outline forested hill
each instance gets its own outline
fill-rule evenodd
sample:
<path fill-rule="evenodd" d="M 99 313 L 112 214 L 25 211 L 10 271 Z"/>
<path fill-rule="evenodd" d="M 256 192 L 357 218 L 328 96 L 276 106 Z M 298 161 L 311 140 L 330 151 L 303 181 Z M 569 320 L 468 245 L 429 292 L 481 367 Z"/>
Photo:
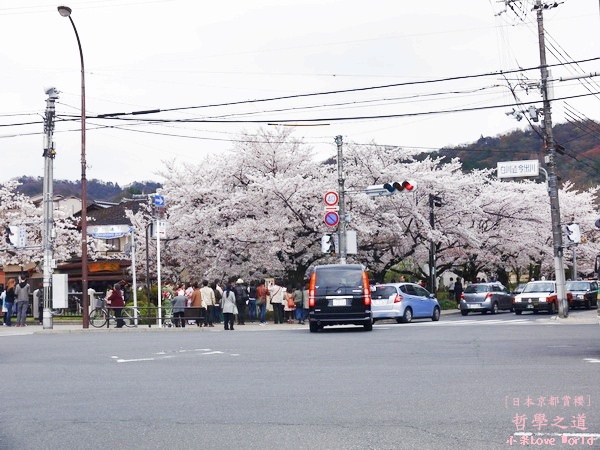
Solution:
<path fill-rule="evenodd" d="M 600 123 L 591 121 L 558 124 L 553 127 L 555 141 L 559 145 L 557 155 L 557 174 L 561 181 L 571 180 L 580 189 L 600 185 Z M 533 159 L 543 160 L 544 153 L 541 128 L 535 130 L 515 131 L 508 134 L 494 137 L 482 137 L 475 143 L 458 147 L 440 149 L 439 154 L 449 158 L 458 157 L 461 161 L 465 170 L 477 168 L 495 168 L 497 162 Z"/>
<path fill-rule="evenodd" d="M 123 198 L 130 198 L 135 194 L 146 194 L 156 192 L 156 189 L 161 187 L 160 183 L 146 181 L 144 182 L 135 182 L 123 188 L 117 183 L 107 182 L 93 179 L 87 181 L 87 196 L 90 201 L 94 200 L 116 202 Z M 21 184 L 18 189 L 18 191 L 31 197 L 42 194 L 43 190 L 43 177 L 26 177 L 24 176 L 17 179 Z M 55 195 L 72 196 L 79 198 L 81 195 L 81 183 L 78 181 L 58 180 L 54 180 L 53 189 Z"/>

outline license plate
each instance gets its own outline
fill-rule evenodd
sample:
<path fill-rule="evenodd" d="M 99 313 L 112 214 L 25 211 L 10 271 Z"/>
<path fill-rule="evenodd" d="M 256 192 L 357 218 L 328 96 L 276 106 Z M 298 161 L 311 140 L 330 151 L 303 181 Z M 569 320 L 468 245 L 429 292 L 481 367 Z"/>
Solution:
<path fill-rule="evenodd" d="M 534 307 L 534 305 L 532 304 L 528 304 L 527 307 L 527 309 L 533 309 Z"/>
<path fill-rule="evenodd" d="M 332 302 L 332 306 L 346 306 L 346 299 L 333 299 Z"/>
<path fill-rule="evenodd" d="M 469 304 L 468 307 L 471 308 L 480 308 L 480 305 L 478 304 Z"/>
<path fill-rule="evenodd" d="M 375 306 L 379 306 L 384 305 L 386 304 L 386 300 L 373 300 L 372 303 Z"/>

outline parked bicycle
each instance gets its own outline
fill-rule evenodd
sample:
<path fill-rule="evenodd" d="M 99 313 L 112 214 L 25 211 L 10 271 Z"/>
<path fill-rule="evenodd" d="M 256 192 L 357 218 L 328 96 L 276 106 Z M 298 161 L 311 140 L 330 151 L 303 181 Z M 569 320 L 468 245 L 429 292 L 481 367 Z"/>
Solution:
<path fill-rule="evenodd" d="M 114 314 L 111 308 L 106 306 L 106 300 L 103 298 L 98 298 L 96 308 L 90 312 L 89 321 L 92 326 L 96 328 L 100 328 L 111 325 L 116 326 L 117 319 Z M 125 326 L 130 327 L 136 327 L 134 308 L 126 306 L 122 308 L 121 318 L 123 321 Z"/>

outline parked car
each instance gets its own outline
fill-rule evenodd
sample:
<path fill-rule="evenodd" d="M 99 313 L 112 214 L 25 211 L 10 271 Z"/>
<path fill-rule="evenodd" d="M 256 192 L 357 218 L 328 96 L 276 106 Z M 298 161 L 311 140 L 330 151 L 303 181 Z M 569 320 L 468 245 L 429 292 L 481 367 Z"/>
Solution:
<path fill-rule="evenodd" d="M 309 326 L 310 332 L 315 332 L 327 325 L 335 325 L 350 324 L 363 326 L 366 331 L 371 331 L 373 325 L 371 307 L 371 293 L 368 275 L 363 266 L 358 264 L 317 265 L 310 276 L 308 293 L 309 309 Z"/>
<path fill-rule="evenodd" d="M 513 296 L 515 296 L 521 293 L 524 289 L 527 283 L 520 283 L 514 288 L 515 289 L 511 292 Z"/>
<path fill-rule="evenodd" d="M 485 283 L 474 283 L 466 286 L 461 296 L 460 305 L 461 314 L 465 316 L 472 312 L 480 312 L 485 315 L 488 311 L 495 315 L 499 310 L 508 310 L 512 311 L 513 307 L 513 296 L 504 285 L 498 282 L 489 282 Z"/>
<path fill-rule="evenodd" d="M 598 282 L 594 280 L 579 280 L 575 281 L 566 281 L 566 291 L 570 292 L 573 296 L 573 300 L 569 307 L 575 307 L 580 306 L 589 309 L 593 306 L 598 308 Z"/>
<path fill-rule="evenodd" d="M 526 284 L 522 293 L 515 296 L 513 307 L 516 314 L 519 315 L 524 311 L 530 311 L 534 313 L 541 311 L 547 311 L 553 314 L 558 313 L 558 305 L 555 281 L 533 281 Z M 571 292 L 566 293 L 568 303 L 571 304 L 573 297 Z"/>
<path fill-rule="evenodd" d="M 429 318 L 434 321 L 440 320 L 441 309 L 436 297 L 424 288 L 414 283 L 390 283 L 388 284 L 373 285 L 371 294 L 372 302 L 373 321 L 384 319 L 394 319 L 399 323 L 410 323 L 413 319 L 422 318 Z"/>

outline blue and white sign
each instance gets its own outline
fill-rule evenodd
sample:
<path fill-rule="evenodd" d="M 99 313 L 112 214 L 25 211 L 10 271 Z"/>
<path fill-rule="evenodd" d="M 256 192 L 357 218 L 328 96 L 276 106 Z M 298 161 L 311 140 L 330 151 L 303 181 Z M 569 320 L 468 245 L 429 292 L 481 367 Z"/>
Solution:
<path fill-rule="evenodd" d="M 93 237 L 97 239 L 116 239 L 121 237 L 131 232 L 132 227 L 128 225 L 115 225 L 99 226 L 93 225 L 95 226 L 87 226 L 87 233 Z"/>
<path fill-rule="evenodd" d="M 155 195 L 153 198 L 153 202 L 154 206 L 159 207 L 165 207 L 165 200 L 164 196 L 160 195 Z"/>
<path fill-rule="evenodd" d="M 497 162 L 497 174 L 498 178 L 528 177 L 535 177 L 539 176 L 539 160 L 522 160 L 524 161 L 519 161 Z"/>

